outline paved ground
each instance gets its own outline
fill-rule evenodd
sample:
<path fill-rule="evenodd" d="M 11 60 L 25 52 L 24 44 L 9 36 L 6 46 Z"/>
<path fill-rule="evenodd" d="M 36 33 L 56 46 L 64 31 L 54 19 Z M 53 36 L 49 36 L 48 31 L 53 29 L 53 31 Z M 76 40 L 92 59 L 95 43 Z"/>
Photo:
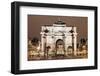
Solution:
<path fill-rule="evenodd" d="M 66 59 L 77 59 L 88 58 L 88 56 L 86 55 L 84 56 L 51 56 L 53 57 L 49 56 L 48 57 L 42 56 L 41 57 L 39 56 L 28 57 L 30 58 L 28 59 L 29 61 L 34 60 L 53 60 Z"/>

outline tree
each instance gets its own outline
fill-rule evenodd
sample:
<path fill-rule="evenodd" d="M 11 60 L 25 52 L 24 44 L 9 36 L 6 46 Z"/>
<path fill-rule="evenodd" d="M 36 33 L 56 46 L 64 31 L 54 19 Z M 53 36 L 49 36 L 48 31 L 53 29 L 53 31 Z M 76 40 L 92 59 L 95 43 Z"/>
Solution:
<path fill-rule="evenodd" d="M 85 45 L 87 40 L 85 38 L 81 38 L 80 41 L 81 44 L 84 45 Z"/>
<path fill-rule="evenodd" d="M 36 37 L 33 37 L 32 41 L 31 39 L 32 45 L 37 46 L 39 41 L 40 40 Z"/>

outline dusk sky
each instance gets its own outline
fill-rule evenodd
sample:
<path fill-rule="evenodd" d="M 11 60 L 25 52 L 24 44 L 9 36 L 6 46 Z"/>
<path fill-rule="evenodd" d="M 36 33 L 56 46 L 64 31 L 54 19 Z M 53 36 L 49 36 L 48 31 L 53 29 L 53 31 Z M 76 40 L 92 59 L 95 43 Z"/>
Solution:
<path fill-rule="evenodd" d="M 39 38 L 39 41 L 41 36 L 40 34 L 41 30 L 41 26 L 46 25 L 51 25 L 56 22 L 60 19 L 62 21 L 66 23 L 66 26 L 73 26 L 77 27 L 77 31 L 78 35 L 77 34 L 78 40 L 79 43 L 80 38 L 87 38 L 88 32 L 88 18 L 86 17 L 79 17 L 75 16 L 77 17 L 73 16 L 54 16 L 40 15 L 28 15 L 28 39 L 33 39 L 31 38 L 35 37 Z"/>

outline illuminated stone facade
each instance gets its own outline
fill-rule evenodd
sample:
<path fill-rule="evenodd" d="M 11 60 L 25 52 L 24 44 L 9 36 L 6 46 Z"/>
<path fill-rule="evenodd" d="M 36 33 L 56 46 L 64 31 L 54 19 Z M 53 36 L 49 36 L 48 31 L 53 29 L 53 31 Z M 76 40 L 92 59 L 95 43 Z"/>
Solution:
<path fill-rule="evenodd" d="M 41 27 L 41 34 L 40 32 L 41 36 L 41 51 L 43 51 L 47 50 L 48 46 L 49 47 L 49 51 L 55 51 L 57 55 L 58 54 L 66 54 L 67 55 L 68 48 L 71 47 L 72 47 L 73 54 L 76 55 L 77 45 L 77 30 L 76 32 L 77 28 L 73 26 L 71 27 L 67 27 L 66 23 L 65 23 L 61 21 L 58 21 L 56 22 L 52 25 L 45 25 Z"/>

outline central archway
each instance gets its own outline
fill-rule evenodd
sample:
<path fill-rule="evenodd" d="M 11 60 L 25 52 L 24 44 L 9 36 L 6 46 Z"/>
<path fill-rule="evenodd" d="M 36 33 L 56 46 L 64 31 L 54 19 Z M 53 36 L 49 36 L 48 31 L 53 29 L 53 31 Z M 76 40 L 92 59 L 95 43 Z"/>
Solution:
<path fill-rule="evenodd" d="M 58 39 L 56 42 L 56 55 L 64 55 L 64 41 L 62 39 Z"/>

